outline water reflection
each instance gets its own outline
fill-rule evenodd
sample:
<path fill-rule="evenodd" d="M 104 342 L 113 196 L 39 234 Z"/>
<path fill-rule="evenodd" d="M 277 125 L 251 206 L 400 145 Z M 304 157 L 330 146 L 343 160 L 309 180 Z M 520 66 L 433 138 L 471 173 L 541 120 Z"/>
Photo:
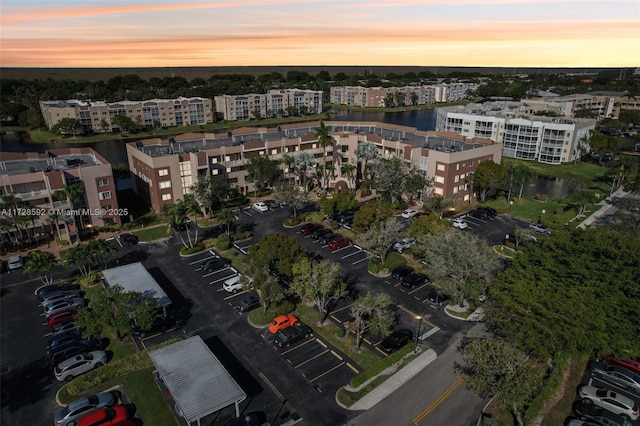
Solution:
<path fill-rule="evenodd" d="M 545 194 L 549 196 L 549 198 L 564 198 L 570 196 L 581 189 L 581 184 L 575 181 L 554 177 L 539 175 L 536 181 L 525 185 L 523 189 L 523 195 L 534 196 L 537 194 Z M 519 188 L 513 190 L 517 193 Z"/>

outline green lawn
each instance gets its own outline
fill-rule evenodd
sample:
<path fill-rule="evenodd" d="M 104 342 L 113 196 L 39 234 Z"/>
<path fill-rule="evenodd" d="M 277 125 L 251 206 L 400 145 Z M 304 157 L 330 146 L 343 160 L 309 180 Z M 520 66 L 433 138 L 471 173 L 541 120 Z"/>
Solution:
<path fill-rule="evenodd" d="M 157 226 L 150 228 L 143 229 L 132 231 L 132 234 L 136 235 L 140 241 L 152 241 L 165 238 L 168 238 L 169 235 L 167 233 L 168 226 Z"/>
<path fill-rule="evenodd" d="M 569 367 L 569 377 L 565 386 L 565 391 L 563 396 L 545 417 L 541 426 L 553 426 L 563 424 L 565 419 L 571 412 L 571 408 L 576 396 L 575 391 L 581 382 L 584 371 L 588 362 L 588 358 L 572 361 Z"/>

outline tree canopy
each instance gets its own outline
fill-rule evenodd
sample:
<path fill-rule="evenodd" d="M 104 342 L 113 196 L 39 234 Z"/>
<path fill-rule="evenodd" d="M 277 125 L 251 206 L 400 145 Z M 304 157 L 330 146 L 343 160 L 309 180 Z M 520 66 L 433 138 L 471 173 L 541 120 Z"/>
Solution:
<path fill-rule="evenodd" d="M 289 276 L 293 275 L 293 265 L 299 261 L 304 255 L 297 239 L 293 236 L 287 236 L 284 232 L 279 232 L 261 238 L 255 247 L 252 248 L 249 254 L 250 259 L 255 265 L 264 269 L 274 266 L 279 273 Z"/>
<path fill-rule="evenodd" d="M 480 202 L 484 202 L 490 193 L 498 189 L 507 181 L 508 173 L 505 167 L 496 163 L 491 160 L 487 160 L 480 163 L 471 177 L 473 188 L 478 194 Z"/>

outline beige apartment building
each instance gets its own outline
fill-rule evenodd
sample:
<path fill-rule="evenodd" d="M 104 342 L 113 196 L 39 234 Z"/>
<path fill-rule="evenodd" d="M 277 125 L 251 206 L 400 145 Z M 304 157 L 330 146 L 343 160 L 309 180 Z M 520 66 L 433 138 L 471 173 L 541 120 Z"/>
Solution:
<path fill-rule="evenodd" d="M 430 104 L 438 102 L 451 102 L 466 98 L 468 91 L 477 89 L 478 85 L 474 83 L 444 83 L 433 85 L 425 85 L 393 87 L 336 86 L 331 88 L 330 97 L 330 103 L 337 104 L 364 107 L 385 107 L 385 100 L 389 95 L 393 96 L 394 101 L 401 100 L 406 105 L 415 105 Z"/>
<path fill-rule="evenodd" d="M 40 106 L 46 125 L 50 129 L 64 118 L 71 118 L 79 120 L 84 134 L 111 132 L 121 130 L 112 120 L 115 115 L 124 115 L 130 118 L 138 127 L 153 128 L 198 125 L 214 122 L 214 115 L 211 99 L 198 97 L 187 98 L 180 97 L 175 99 L 154 99 L 142 101 L 123 101 L 110 103 L 99 101 L 66 100 L 62 101 L 41 101 Z"/>
<path fill-rule="evenodd" d="M 0 204 L 3 212 L 2 218 L 10 227 L 2 232 L 15 240 L 26 232 L 29 236 L 56 235 L 65 240 L 74 240 L 79 232 L 112 224 L 119 224 L 127 213 L 119 209 L 116 193 L 116 187 L 110 163 L 89 147 L 53 149 L 42 153 L 31 152 L 27 153 L 0 152 L 0 195 L 7 196 L 12 195 L 18 199 L 17 206 Z M 59 190 L 79 183 L 83 192 L 75 201 L 67 198 L 53 195 Z"/>
<path fill-rule="evenodd" d="M 319 167 L 324 163 L 323 150 L 315 136 L 315 129 L 320 122 L 284 125 L 274 128 L 261 127 L 237 129 L 228 133 L 185 134 L 169 139 L 147 139 L 127 144 L 127 154 L 131 172 L 134 177 L 134 190 L 158 212 L 164 205 L 173 203 L 187 194 L 200 175 L 212 175 L 224 179 L 244 194 L 253 190 L 253 184 L 247 180 L 244 166 L 253 156 L 268 156 L 273 160 L 282 160 L 285 155 L 296 157 L 303 153 L 311 154 Z M 426 132 L 410 127 L 374 122 L 346 122 L 332 121 L 326 123 L 331 129 L 336 144 L 326 147 L 326 165 L 333 166 L 329 184 L 333 188 L 354 187 L 354 178 L 341 175 L 341 165 L 348 163 L 357 165 L 356 149 L 359 144 L 367 142 L 372 143 L 382 158 L 398 157 L 408 166 L 421 170 L 425 176 L 434 180 L 434 186 L 423 191 L 419 198 L 436 195 L 454 199 L 459 202 L 468 202 L 471 196 L 465 177 L 474 170 L 480 162 L 490 160 L 501 163 L 502 145 L 486 139 L 464 137 L 448 132 Z M 280 166 L 284 175 L 301 181 L 298 173 L 281 162 Z M 308 170 L 309 177 L 316 170 Z"/>
<path fill-rule="evenodd" d="M 323 109 L 323 91 L 292 89 L 274 89 L 265 94 L 223 95 L 215 97 L 216 112 L 225 120 L 233 121 L 275 117 L 280 116 L 302 114 L 320 114 Z"/>
<path fill-rule="evenodd" d="M 546 111 L 553 112 L 561 116 L 573 118 L 577 111 L 586 110 L 595 112 L 599 118 L 619 118 L 620 112 L 626 110 L 640 110 L 640 100 L 624 95 L 626 94 L 615 92 L 610 93 L 602 92 L 598 92 L 591 94 L 575 94 L 563 96 L 549 96 L 537 98 L 524 98 L 522 102 L 527 104 L 531 112 Z"/>

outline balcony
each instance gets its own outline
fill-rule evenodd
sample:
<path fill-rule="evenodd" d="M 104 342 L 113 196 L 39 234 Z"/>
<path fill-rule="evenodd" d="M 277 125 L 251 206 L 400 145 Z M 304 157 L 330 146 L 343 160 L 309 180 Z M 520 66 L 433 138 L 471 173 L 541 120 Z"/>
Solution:
<path fill-rule="evenodd" d="M 23 201 L 29 201 L 44 198 L 48 198 L 50 195 L 48 191 L 46 190 L 37 190 L 39 191 L 24 192 L 20 193 L 16 193 L 15 196 Z"/>

